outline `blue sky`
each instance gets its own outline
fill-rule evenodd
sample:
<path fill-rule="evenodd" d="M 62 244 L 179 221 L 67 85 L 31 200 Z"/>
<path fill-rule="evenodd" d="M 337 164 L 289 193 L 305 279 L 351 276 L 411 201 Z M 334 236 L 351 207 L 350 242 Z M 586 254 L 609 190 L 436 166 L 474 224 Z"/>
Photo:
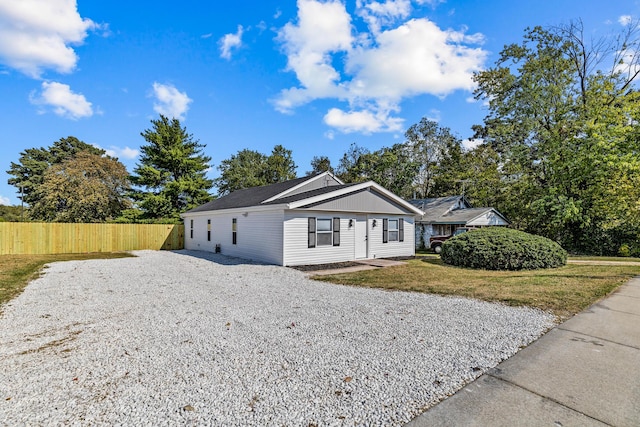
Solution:
<path fill-rule="evenodd" d="M 219 163 L 245 147 L 268 154 L 279 143 L 292 150 L 299 177 L 309 170 L 312 156 L 328 156 L 334 165 L 352 142 L 373 150 L 402 141 L 405 130 L 423 117 L 433 118 L 465 140 L 472 136 L 471 125 L 481 123 L 486 112 L 481 102 L 473 102 L 471 73 L 492 66 L 505 43 L 521 42 L 525 27 L 556 25 L 582 18 L 587 36 L 601 37 L 640 17 L 640 0 L 474 1 L 400 0 L 211 2 L 188 0 L 179 2 L 153 1 L 0 0 L 0 204 L 19 204 L 17 189 L 7 184 L 7 171 L 23 149 L 48 146 L 62 137 L 73 136 L 107 150 L 133 170 L 143 140 L 140 134 L 159 113 L 180 118 L 189 131 L 206 146 L 205 153 L 213 158 L 209 177 L 215 178 Z"/>

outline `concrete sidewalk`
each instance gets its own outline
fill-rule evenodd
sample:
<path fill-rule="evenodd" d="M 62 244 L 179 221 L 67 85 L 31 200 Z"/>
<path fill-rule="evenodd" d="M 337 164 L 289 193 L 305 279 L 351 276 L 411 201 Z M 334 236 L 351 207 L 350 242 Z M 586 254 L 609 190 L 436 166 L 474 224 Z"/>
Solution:
<path fill-rule="evenodd" d="M 558 427 L 577 426 L 640 426 L 640 278 L 635 278 L 608 297 L 553 329 L 544 336 L 485 374 L 449 398 L 425 412 L 407 425 L 412 427 L 437 426 L 550 426 Z"/>

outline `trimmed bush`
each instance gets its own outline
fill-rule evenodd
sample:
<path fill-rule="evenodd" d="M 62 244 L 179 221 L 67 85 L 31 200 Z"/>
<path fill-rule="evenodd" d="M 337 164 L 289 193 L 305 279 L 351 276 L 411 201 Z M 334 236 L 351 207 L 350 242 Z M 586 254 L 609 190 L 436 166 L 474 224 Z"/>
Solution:
<path fill-rule="evenodd" d="M 567 253 L 561 246 L 549 239 L 542 237 L 511 229 L 498 227 L 489 227 L 460 234 L 444 242 L 442 246 L 441 258 L 447 264 L 463 267 L 492 270 L 515 270 L 549 268 L 555 268 L 566 264 Z"/>

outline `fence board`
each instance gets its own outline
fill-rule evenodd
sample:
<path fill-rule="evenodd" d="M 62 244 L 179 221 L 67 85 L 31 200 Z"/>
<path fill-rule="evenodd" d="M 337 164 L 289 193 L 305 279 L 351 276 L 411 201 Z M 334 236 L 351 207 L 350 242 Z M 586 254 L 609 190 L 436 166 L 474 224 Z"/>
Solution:
<path fill-rule="evenodd" d="M 90 224 L 11 222 L 0 222 L 0 255 L 9 254 L 48 254 L 102 252 L 112 252 L 147 249 L 160 250 L 184 249 L 184 225 L 156 224 Z"/>

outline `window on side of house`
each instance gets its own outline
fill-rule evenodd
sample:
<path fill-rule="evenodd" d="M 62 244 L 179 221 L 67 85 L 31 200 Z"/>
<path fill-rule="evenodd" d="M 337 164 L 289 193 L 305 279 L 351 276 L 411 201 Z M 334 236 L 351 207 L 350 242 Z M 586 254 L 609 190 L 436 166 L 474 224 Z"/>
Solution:
<path fill-rule="evenodd" d="M 383 243 L 395 241 L 404 242 L 404 218 L 394 219 L 388 219 L 384 218 L 383 221 Z"/>
<path fill-rule="evenodd" d="M 207 222 L 207 240 L 210 241 L 211 241 L 211 219 L 208 219 Z"/>
<path fill-rule="evenodd" d="M 232 221 L 232 244 L 237 244 L 237 218 L 233 218 Z"/>
<path fill-rule="evenodd" d="M 192 218 L 190 221 L 190 238 L 193 239 L 194 232 L 193 228 L 194 230 L 194 221 Z"/>
<path fill-rule="evenodd" d="M 313 248 L 317 246 L 340 246 L 340 218 L 318 218 L 310 217 L 308 220 L 308 247 Z"/>
<path fill-rule="evenodd" d="M 317 246 L 331 246 L 333 242 L 332 241 L 332 220 L 329 218 L 317 218 L 317 233 L 316 231 L 317 238 Z"/>
<path fill-rule="evenodd" d="M 398 219 L 389 219 L 388 222 L 388 241 L 398 241 Z"/>

